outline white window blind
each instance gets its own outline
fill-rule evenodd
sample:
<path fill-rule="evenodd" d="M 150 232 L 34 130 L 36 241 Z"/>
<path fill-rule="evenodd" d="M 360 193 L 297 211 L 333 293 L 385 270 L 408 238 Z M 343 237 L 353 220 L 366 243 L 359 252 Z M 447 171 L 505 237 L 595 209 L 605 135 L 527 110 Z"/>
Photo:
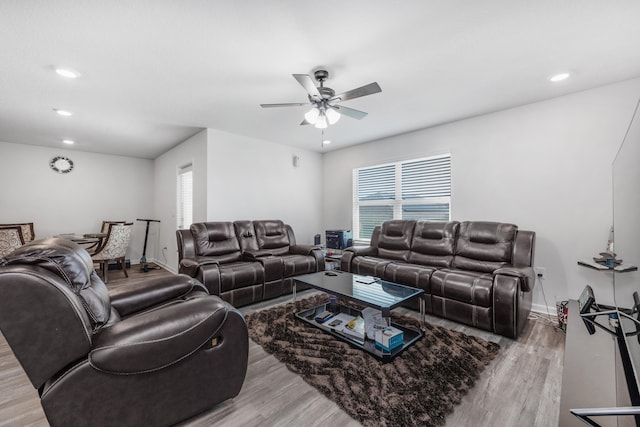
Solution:
<path fill-rule="evenodd" d="M 177 225 L 178 229 L 184 229 L 189 228 L 193 220 L 193 169 L 191 163 L 179 169 L 178 176 L 178 190 Z"/>
<path fill-rule="evenodd" d="M 451 161 L 450 154 L 354 169 L 353 174 L 353 222 L 354 240 L 366 241 L 370 240 L 374 227 L 386 220 L 395 219 L 407 219 L 445 221 L 450 220 L 451 172 Z"/>

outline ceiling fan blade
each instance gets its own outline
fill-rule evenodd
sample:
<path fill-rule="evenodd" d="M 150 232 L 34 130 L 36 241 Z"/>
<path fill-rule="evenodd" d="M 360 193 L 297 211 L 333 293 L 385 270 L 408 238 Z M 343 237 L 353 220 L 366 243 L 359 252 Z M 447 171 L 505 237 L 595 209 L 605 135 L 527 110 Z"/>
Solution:
<path fill-rule="evenodd" d="M 338 105 L 331 106 L 339 112 L 339 113 L 350 117 L 356 119 L 360 120 L 368 115 L 368 113 L 358 110 L 351 108 Z"/>
<path fill-rule="evenodd" d="M 264 108 L 281 107 L 300 106 L 308 105 L 310 103 L 277 103 L 273 104 L 260 104 L 260 106 Z"/>
<path fill-rule="evenodd" d="M 329 101 L 334 101 L 338 100 L 340 101 L 344 101 L 356 98 L 373 94 L 381 92 L 381 89 L 377 82 L 376 82 L 351 90 L 345 92 L 334 96 Z"/>
<path fill-rule="evenodd" d="M 303 87 L 312 98 L 318 100 L 322 98 L 312 79 L 309 75 L 305 74 L 293 74 L 292 76 L 297 80 L 299 84 Z"/>

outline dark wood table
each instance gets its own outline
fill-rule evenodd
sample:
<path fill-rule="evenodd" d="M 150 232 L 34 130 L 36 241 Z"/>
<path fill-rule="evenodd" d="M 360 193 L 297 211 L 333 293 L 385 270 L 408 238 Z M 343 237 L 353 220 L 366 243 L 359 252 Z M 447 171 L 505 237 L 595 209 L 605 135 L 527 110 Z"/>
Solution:
<path fill-rule="evenodd" d="M 103 241 L 107 234 L 103 233 L 91 233 L 80 235 L 73 233 L 66 234 L 61 234 L 54 236 L 57 237 L 64 238 L 74 242 L 80 245 L 83 245 L 85 249 L 91 253 L 94 252 L 102 246 Z"/>

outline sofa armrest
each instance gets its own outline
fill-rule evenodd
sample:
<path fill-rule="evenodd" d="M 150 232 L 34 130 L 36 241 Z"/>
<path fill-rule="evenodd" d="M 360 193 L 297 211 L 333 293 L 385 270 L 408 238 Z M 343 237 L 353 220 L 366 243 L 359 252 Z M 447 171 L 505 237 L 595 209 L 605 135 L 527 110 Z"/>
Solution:
<path fill-rule="evenodd" d="M 179 266 L 179 273 L 187 275 L 191 277 L 197 277 L 201 266 L 206 265 L 217 265 L 220 263 L 216 260 L 208 257 L 196 257 L 192 258 L 185 258 L 180 261 Z"/>
<path fill-rule="evenodd" d="M 346 249 L 345 248 L 345 252 L 351 252 L 356 256 L 377 256 L 378 252 L 376 247 L 370 246 L 353 246 Z"/>
<path fill-rule="evenodd" d="M 345 249 L 341 258 L 341 271 L 351 272 L 351 266 L 353 259 L 358 256 L 377 256 L 377 247 L 371 246 L 353 246 Z"/>
<path fill-rule="evenodd" d="M 243 252 L 242 255 L 243 259 L 250 261 L 256 261 L 260 258 L 272 256 L 274 255 L 272 251 L 267 249 L 262 249 L 258 250 L 248 250 Z"/>
<path fill-rule="evenodd" d="M 505 267 L 497 269 L 493 272 L 494 276 L 501 275 L 508 276 L 517 278 L 521 279 L 520 290 L 524 292 L 530 292 L 533 288 L 535 284 L 535 277 L 534 272 L 532 267 Z"/>
<path fill-rule="evenodd" d="M 182 275 L 153 278 L 136 284 L 131 286 L 122 286 L 111 291 L 109 294 L 112 305 L 118 312 L 123 317 L 131 314 L 170 300 L 183 297 L 195 291 L 200 291 L 208 294 L 207 289 L 199 282 L 186 275 Z"/>
<path fill-rule="evenodd" d="M 304 255 L 312 255 L 314 251 L 321 251 L 321 247 L 316 245 L 293 245 L 289 247 L 289 254 Z"/>
<path fill-rule="evenodd" d="M 526 323 L 531 308 L 532 298 L 532 291 L 535 281 L 532 267 L 504 267 L 494 271 L 493 278 L 493 299 L 494 321 L 494 332 L 512 338 L 517 338 Z"/>
<path fill-rule="evenodd" d="M 218 297 L 209 296 L 201 298 L 193 299 L 148 312 L 123 320 L 108 328 L 104 328 L 94 341 L 94 346 L 89 355 L 89 363 L 96 369 L 103 372 L 122 375 L 139 374 L 158 370 L 174 364 L 189 356 L 202 347 L 219 333 L 225 322 L 230 307 Z"/>
<path fill-rule="evenodd" d="M 325 271 L 325 260 L 324 253 L 321 247 L 316 245 L 293 245 L 289 247 L 289 253 L 299 255 L 310 256 L 314 257 L 316 264 L 315 271 Z"/>

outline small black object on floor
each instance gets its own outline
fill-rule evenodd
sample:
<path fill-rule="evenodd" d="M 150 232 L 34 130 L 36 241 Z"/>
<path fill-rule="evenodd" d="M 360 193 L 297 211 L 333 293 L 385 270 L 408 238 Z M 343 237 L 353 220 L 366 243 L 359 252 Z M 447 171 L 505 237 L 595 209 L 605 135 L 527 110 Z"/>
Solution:
<path fill-rule="evenodd" d="M 146 257 L 146 251 L 148 239 L 149 230 L 150 222 L 160 222 L 160 220 L 146 219 L 137 219 L 137 221 L 142 221 L 146 222 L 145 238 L 144 243 L 143 254 L 140 260 L 140 264 L 142 265 L 141 272 L 148 272 L 148 271 L 157 269 L 160 267 L 149 267 Z"/>

